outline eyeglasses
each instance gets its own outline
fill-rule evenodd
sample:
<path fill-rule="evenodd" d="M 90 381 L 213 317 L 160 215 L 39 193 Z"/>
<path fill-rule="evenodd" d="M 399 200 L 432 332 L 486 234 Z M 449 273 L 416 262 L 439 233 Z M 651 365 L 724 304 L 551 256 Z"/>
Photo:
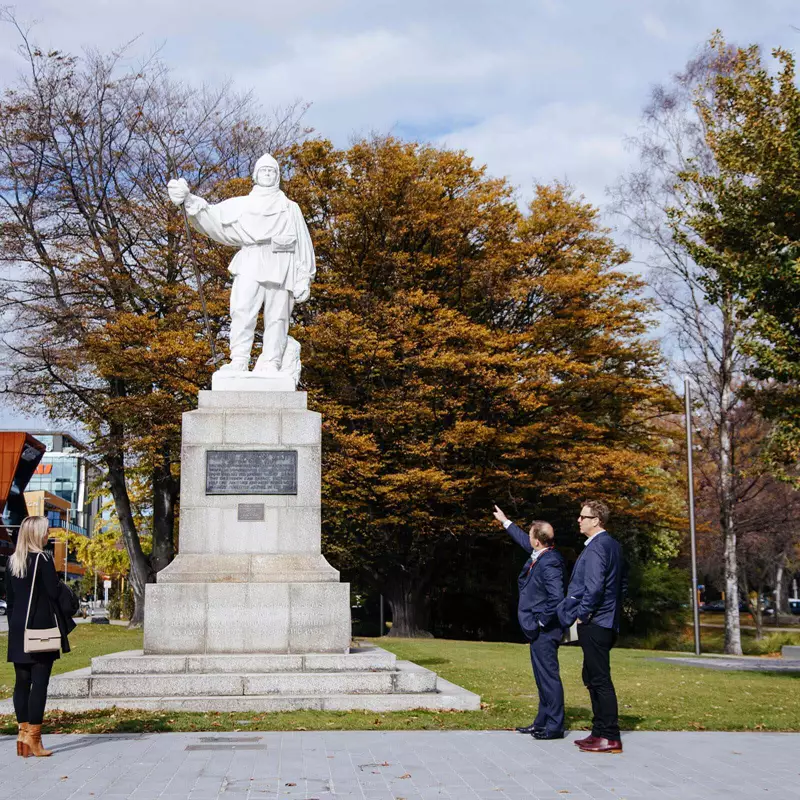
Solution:
<path fill-rule="evenodd" d="M 581 515 L 583 514 L 579 515 L 579 520 L 590 519 L 599 519 L 599 517 L 590 515 Z"/>

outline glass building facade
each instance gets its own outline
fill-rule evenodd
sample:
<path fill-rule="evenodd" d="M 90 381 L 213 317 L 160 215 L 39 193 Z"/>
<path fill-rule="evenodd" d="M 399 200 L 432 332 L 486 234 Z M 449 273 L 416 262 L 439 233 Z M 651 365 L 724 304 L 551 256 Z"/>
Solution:
<path fill-rule="evenodd" d="M 47 449 L 35 472 L 31 478 L 26 489 L 27 492 L 47 491 L 69 502 L 71 508 L 70 512 L 69 527 L 76 532 L 91 535 L 93 523 L 99 508 L 99 499 L 90 500 L 89 489 L 91 484 L 97 476 L 97 470 L 84 455 L 85 447 L 77 440 L 65 432 L 31 432 L 33 436 L 45 445 Z"/>

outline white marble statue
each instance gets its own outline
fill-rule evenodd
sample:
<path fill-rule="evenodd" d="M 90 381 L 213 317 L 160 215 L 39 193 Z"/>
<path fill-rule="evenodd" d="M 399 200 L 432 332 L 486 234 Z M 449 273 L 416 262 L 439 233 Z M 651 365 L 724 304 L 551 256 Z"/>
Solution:
<path fill-rule="evenodd" d="M 219 243 L 240 248 L 229 266 L 233 279 L 230 301 L 231 324 L 230 333 L 231 361 L 215 373 L 212 388 L 239 388 L 239 379 L 260 377 L 278 379 L 257 388 L 285 388 L 290 378 L 294 389 L 300 374 L 299 344 L 287 334 L 294 303 L 307 300 L 316 270 L 314 250 L 307 227 L 299 207 L 281 191 L 279 165 L 271 155 L 267 154 L 258 159 L 253 170 L 254 187 L 248 195 L 234 198 L 212 205 L 202 198 L 191 193 L 185 179 L 169 180 L 168 189 L 170 200 L 177 206 L 184 204 L 190 222 L 194 228 Z M 264 316 L 263 348 L 252 373 L 248 372 L 258 313 L 263 306 Z M 240 388 L 256 388 L 252 382 Z"/>

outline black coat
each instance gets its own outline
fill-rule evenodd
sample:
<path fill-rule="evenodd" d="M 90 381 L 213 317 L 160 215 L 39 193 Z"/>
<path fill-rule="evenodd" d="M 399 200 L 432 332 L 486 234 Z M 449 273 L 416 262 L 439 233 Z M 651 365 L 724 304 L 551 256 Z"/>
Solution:
<path fill-rule="evenodd" d="M 27 561 L 27 571 L 24 579 L 12 576 L 9 565 L 6 572 L 7 610 L 9 625 L 7 661 L 19 664 L 47 663 L 59 658 L 59 652 L 35 653 L 24 653 L 24 634 L 36 554 L 29 554 Z M 33 629 L 48 629 L 57 624 L 61 633 L 62 651 L 66 653 L 70 651 L 67 635 L 76 625 L 71 619 L 66 619 L 58 604 L 59 590 L 59 580 L 51 555 L 44 552 L 40 557 L 31 607 L 29 627 Z"/>
<path fill-rule="evenodd" d="M 560 553 L 552 547 L 538 556 L 535 562 L 530 557 L 525 564 L 518 578 L 519 597 L 518 610 L 518 620 L 525 636 L 530 640 L 535 639 L 541 630 L 552 630 L 560 627 L 556 612 L 557 607 L 564 597 L 566 580 L 566 565 Z M 510 536 L 528 553 L 532 552 L 529 535 L 513 523 L 507 529 Z"/>

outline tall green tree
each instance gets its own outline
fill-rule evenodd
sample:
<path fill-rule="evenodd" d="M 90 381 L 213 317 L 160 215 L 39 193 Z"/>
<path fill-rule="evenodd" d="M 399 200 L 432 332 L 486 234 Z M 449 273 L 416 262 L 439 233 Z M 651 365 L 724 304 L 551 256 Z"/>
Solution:
<path fill-rule="evenodd" d="M 575 505 L 587 494 L 604 496 L 620 513 L 621 528 L 640 557 L 666 558 L 676 550 L 668 526 L 676 520 L 661 438 L 650 424 L 670 407 L 671 393 L 662 385 L 659 354 L 644 338 L 649 307 L 639 296 L 640 282 L 619 269 L 628 257 L 598 224 L 596 211 L 560 185 L 539 187 L 527 214 L 520 213 L 507 182 L 489 178 L 466 154 L 376 137 L 339 151 L 326 141 L 308 142 L 291 150 L 290 190 L 312 225 L 319 270 L 311 301 L 304 305 L 294 334 L 303 344 L 304 382 L 314 406 L 323 413 L 325 544 L 338 566 L 354 570 L 389 599 L 394 622 L 392 635 L 423 635 L 429 628 L 429 590 L 443 570 L 459 570 L 449 559 L 457 542 L 489 534 L 492 501 L 520 511 L 542 503 Z"/>
<path fill-rule="evenodd" d="M 676 219 L 689 230 L 684 239 L 695 261 L 712 266 L 717 278 L 707 286 L 714 297 L 732 293 L 741 298 L 743 310 L 752 319 L 752 328 L 743 345 L 755 360 L 754 375 L 766 384 L 758 396 L 762 412 L 775 422 L 770 451 L 774 467 L 782 468 L 787 476 L 797 480 L 797 465 L 800 460 L 800 211 L 800 100 L 794 55 L 783 49 L 773 50 L 774 64 L 765 63 L 759 47 L 730 48 L 719 34 L 711 43 L 728 68 L 710 77 L 696 103 L 705 126 L 707 143 L 717 165 L 717 174 L 708 174 L 693 165 L 682 173 L 680 188 L 685 195 L 702 193 L 703 201 L 676 212 Z"/>

